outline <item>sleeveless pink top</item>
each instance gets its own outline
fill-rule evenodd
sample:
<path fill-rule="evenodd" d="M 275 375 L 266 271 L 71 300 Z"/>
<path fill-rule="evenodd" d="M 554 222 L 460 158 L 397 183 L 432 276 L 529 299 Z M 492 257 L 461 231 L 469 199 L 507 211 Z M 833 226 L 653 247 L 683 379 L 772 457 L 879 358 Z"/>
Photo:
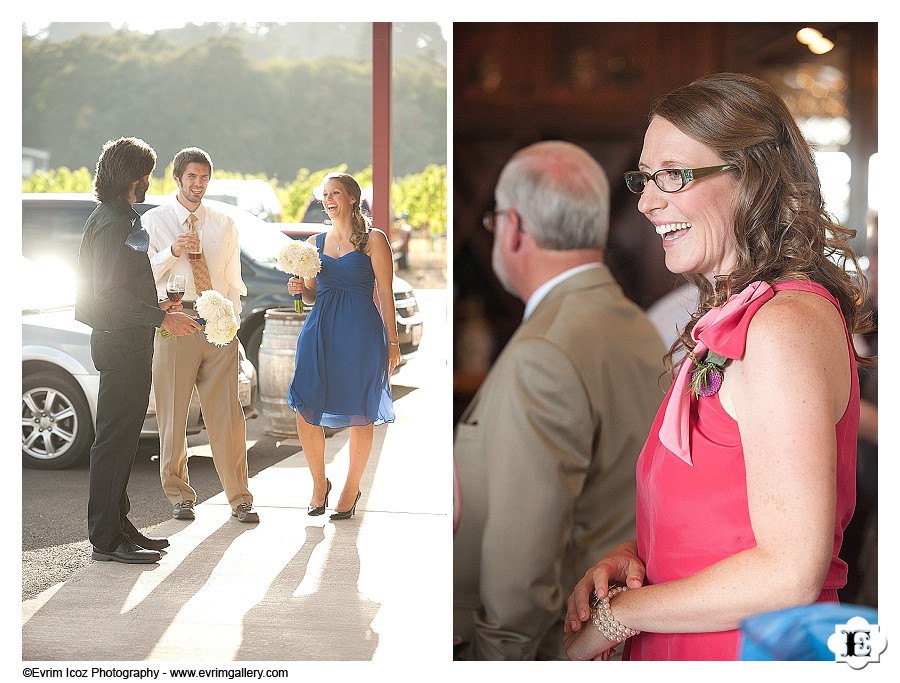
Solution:
<path fill-rule="evenodd" d="M 637 542 L 639 555 L 646 564 L 648 584 L 664 583 L 689 576 L 723 559 L 755 545 L 748 509 L 744 459 L 738 424 L 725 412 L 717 395 L 696 399 L 686 387 L 693 364 L 686 360 L 660 408 L 637 464 Z M 742 358 L 747 330 L 754 313 L 779 290 L 811 291 L 828 299 L 840 310 L 837 300 L 821 285 L 805 280 L 771 286 L 757 281 L 718 308 L 704 315 L 693 330 L 699 359 L 708 347 L 727 358 Z M 859 416 L 859 387 L 852 347 L 848 338 L 849 360 L 853 367 L 850 401 L 835 430 L 837 443 L 836 512 L 832 560 L 819 601 L 837 601 L 837 589 L 846 584 L 847 564 L 838 557 L 843 534 L 855 507 L 856 450 Z M 644 632 L 626 641 L 625 658 L 633 660 L 736 660 L 739 653 L 739 630 L 721 632 L 678 634 Z"/>

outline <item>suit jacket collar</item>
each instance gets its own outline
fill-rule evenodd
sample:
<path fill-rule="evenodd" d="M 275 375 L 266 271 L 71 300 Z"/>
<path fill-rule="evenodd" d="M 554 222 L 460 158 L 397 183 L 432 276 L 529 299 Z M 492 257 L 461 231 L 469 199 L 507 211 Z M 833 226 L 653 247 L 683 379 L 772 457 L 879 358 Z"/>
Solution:
<path fill-rule="evenodd" d="M 593 266 L 580 271 L 562 280 L 552 287 L 529 313 L 526 319 L 530 319 L 539 311 L 567 294 L 581 290 L 604 286 L 616 285 L 614 278 L 606 265 L 601 262 L 596 262 Z"/>

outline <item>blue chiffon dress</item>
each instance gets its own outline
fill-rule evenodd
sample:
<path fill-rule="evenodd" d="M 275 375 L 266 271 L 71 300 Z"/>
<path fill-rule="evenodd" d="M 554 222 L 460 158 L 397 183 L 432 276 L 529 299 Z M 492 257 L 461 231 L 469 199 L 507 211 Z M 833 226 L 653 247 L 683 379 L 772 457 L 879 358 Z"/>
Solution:
<path fill-rule="evenodd" d="M 310 424 L 333 428 L 393 422 L 395 418 L 390 390 L 386 331 L 380 314 L 374 302 L 375 277 L 370 256 L 361 251 L 354 250 L 339 258 L 333 258 L 323 253 L 325 233 L 321 233 L 314 239 L 321 261 L 321 269 L 317 276 L 316 302 L 307 316 L 298 338 L 294 373 L 287 396 L 288 405 Z"/>

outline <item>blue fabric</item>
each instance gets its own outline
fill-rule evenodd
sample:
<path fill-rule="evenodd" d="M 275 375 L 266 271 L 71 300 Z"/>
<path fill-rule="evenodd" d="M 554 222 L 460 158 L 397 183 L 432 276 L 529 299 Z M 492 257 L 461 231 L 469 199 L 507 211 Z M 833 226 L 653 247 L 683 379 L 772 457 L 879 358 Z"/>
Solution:
<path fill-rule="evenodd" d="M 391 422 L 395 419 L 389 385 L 387 339 L 383 322 L 374 301 L 375 277 L 370 257 L 365 253 L 354 250 L 339 258 L 333 258 L 323 253 L 325 233 L 320 233 L 315 241 L 322 264 L 318 275 L 316 300 L 303 325 L 298 338 L 294 374 L 287 397 L 288 405 L 310 424 L 334 428 Z"/>
<path fill-rule="evenodd" d="M 845 624 L 853 617 L 862 617 L 870 624 L 877 624 L 877 610 L 864 606 L 824 602 L 796 608 L 759 614 L 744 620 L 741 627 L 741 646 L 740 659 L 754 661 L 835 661 L 835 653 L 828 648 L 827 639 L 834 634 L 836 626 Z"/>
<path fill-rule="evenodd" d="M 148 252 L 149 246 L 149 233 L 142 226 L 140 216 L 136 216 L 132 225 L 132 230 L 126 239 L 126 245 L 135 251 L 144 252 Z"/>

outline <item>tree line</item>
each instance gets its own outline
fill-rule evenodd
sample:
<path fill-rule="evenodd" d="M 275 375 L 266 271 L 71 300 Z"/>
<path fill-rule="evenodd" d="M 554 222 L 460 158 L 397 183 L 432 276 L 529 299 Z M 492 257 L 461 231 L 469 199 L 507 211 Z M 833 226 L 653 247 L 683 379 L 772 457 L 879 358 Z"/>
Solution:
<path fill-rule="evenodd" d="M 293 57 L 288 45 L 300 35 L 315 36 L 318 51 L 329 38 L 348 41 L 347 29 L 337 34 L 340 24 L 299 24 L 295 25 L 256 25 L 253 32 L 229 26 L 226 31 L 192 25 L 149 35 L 123 29 L 107 33 L 79 34 L 65 40 L 51 41 L 47 34 L 23 35 L 23 146 L 49 151 L 54 169 L 92 167 L 104 141 L 124 135 L 140 136 L 155 148 L 161 159 L 171 159 L 180 148 L 193 144 L 209 151 L 217 168 L 256 177 L 262 175 L 281 186 L 294 183 L 303 169 L 347 168 L 360 170 L 372 165 L 371 55 L 357 48 L 346 56 Z M 421 174 L 429 167 L 446 167 L 447 93 L 445 61 L 434 58 L 440 46 L 432 34 L 429 49 L 417 54 L 406 39 L 404 52 L 393 59 L 392 93 L 393 171 L 396 177 Z M 370 24 L 354 24 L 356 42 Z M 409 33 L 423 43 L 421 24 Z"/>
<path fill-rule="evenodd" d="M 404 217 L 411 226 L 436 236 L 447 234 L 447 170 L 445 165 L 431 164 L 421 172 L 393 178 L 391 194 L 395 215 Z M 272 185 L 282 205 L 282 222 L 300 222 L 314 190 L 321 184 L 324 177 L 331 172 L 351 172 L 363 188 L 372 183 L 372 165 L 357 171 L 349 170 L 346 163 L 338 166 L 313 172 L 305 168 L 300 169 L 292 182 L 284 184 L 260 174 L 252 175 L 215 169 L 214 178 L 262 178 Z M 38 172 L 23 180 L 22 191 L 26 193 L 43 192 L 92 193 L 92 173 L 86 166 L 73 170 L 66 167 Z M 172 176 L 173 167 L 170 162 L 158 175 L 154 174 L 150 192 L 154 194 L 168 194 L 175 191 L 176 186 Z"/>

